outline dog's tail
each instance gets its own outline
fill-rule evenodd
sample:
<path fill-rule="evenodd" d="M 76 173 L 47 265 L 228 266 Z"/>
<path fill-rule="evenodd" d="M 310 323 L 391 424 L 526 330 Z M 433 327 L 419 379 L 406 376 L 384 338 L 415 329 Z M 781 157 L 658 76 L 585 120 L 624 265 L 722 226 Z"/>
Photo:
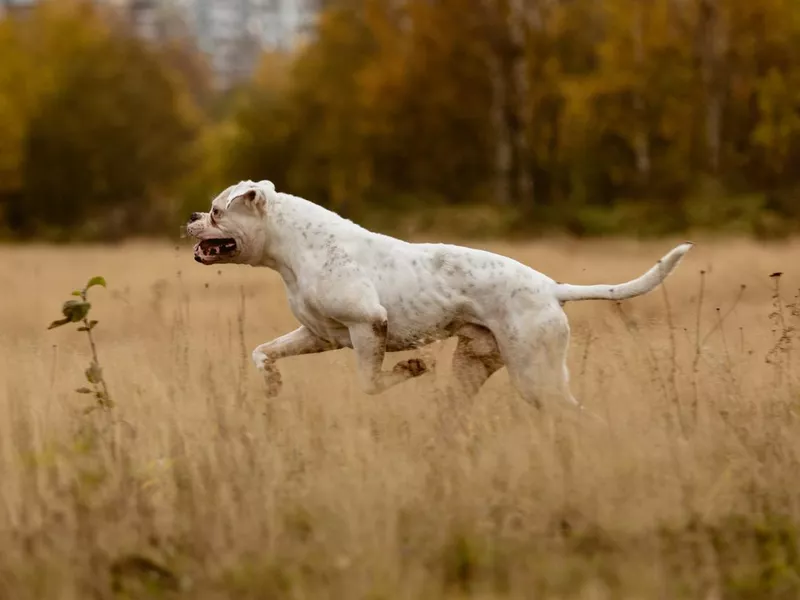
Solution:
<path fill-rule="evenodd" d="M 648 293 L 662 283 L 678 264 L 682 258 L 694 245 L 690 242 L 686 242 L 676 247 L 667 254 L 653 267 L 640 277 L 625 283 L 614 285 L 601 284 L 597 285 L 585 285 L 557 284 L 555 295 L 560 302 L 601 299 L 610 300 L 624 300 Z"/>

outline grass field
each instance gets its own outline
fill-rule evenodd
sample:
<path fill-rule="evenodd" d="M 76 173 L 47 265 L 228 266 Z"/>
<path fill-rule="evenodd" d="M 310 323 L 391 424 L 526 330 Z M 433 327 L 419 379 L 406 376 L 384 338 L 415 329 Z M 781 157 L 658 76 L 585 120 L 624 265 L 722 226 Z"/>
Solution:
<path fill-rule="evenodd" d="M 294 327 L 279 278 L 267 269 L 202 267 L 192 261 L 190 249 L 141 243 L 117 248 L 3 247 L 0 253 L 5 294 L 0 302 L 0 370 L 0 596 L 1 600 L 118 598 L 267 599 L 603 598 L 796 598 L 800 593 L 800 441 L 796 294 L 800 283 L 800 241 L 768 246 L 745 241 L 700 241 L 661 290 L 626 303 L 584 302 L 567 306 L 573 333 L 570 359 L 574 394 L 608 421 L 607 427 L 567 418 L 557 405 L 539 415 L 515 395 L 501 370 L 473 402 L 452 403 L 444 400 L 452 341 L 437 349 L 439 371 L 370 398 L 359 391 L 350 350 L 282 361 L 284 393 L 269 402 L 250 359 L 252 347 Z M 565 282 L 620 282 L 638 275 L 672 246 L 673 241 L 544 242 L 530 245 L 489 245 Z M 46 331 L 72 290 L 100 273 L 109 285 L 91 291 L 100 358 L 116 408 L 84 415 L 91 398 L 76 393 L 90 356 L 84 335 L 69 327 Z M 776 271 L 784 271 L 778 306 L 774 297 Z"/>

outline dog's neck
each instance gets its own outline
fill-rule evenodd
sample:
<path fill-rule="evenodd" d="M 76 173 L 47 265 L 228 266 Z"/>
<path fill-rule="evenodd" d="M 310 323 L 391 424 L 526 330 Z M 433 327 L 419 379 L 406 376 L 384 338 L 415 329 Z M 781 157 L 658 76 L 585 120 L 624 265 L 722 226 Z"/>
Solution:
<path fill-rule="evenodd" d="M 276 193 L 267 207 L 266 222 L 267 231 L 266 240 L 259 266 L 265 266 L 278 272 L 287 283 L 294 279 L 307 254 L 317 250 L 321 251 L 334 240 L 346 240 L 371 235 L 367 230 L 332 211 L 299 197 L 283 193 Z"/>

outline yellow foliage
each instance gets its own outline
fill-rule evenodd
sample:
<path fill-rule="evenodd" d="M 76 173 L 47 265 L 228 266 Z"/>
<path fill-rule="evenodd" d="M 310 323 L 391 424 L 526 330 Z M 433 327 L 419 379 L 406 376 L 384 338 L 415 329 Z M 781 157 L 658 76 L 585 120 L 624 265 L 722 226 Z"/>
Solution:
<path fill-rule="evenodd" d="M 104 160 L 121 142 L 93 143 L 63 124 L 67 99 L 110 131 L 116 126 L 114 89 L 142 103 L 141 115 L 153 117 L 162 142 L 132 135 L 127 140 L 142 152 L 125 151 L 143 159 L 140 193 L 165 205 L 179 197 L 185 208 L 207 200 L 202 188 L 238 178 L 270 178 L 279 186 L 353 216 L 396 210 L 428 210 L 434 205 L 494 204 L 538 225 L 563 227 L 576 232 L 599 229 L 581 215 L 612 214 L 613 207 L 638 205 L 670 215 L 668 228 L 687 227 L 700 212 L 686 207 L 704 181 L 712 180 L 732 198 L 763 197 L 753 205 L 800 222 L 800 209 L 791 201 L 800 183 L 800 23 L 800 4 L 795 0 L 605 0 L 534 3 L 506 0 L 341 0 L 327 3 L 319 16 L 316 34 L 293 54 L 265 53 L 251 81 L 221 104 L 230 108 L 215 122 L 205 112 L 202 69 L 174 67 L 183 61 L 170 46 L 125 47 L 112 23 L 86 1 L 44 1 L 28 20 L 0 20 L 0 200 L 30 193 L 27 155 L 41 130 L 43 114 L 64 128 L 54 146 L 69 157 L 88 151 L 95 172 L 86 174 L 88 186 L 107 198 L 125 164 Z M 154 89 L 137 97 L 125 70 L 140 73 Z M 71 89 L 77 73 L 91 81 L 105 83 L 97 94 Z M 170 158 L 167 170 L 151 156 L 160 153 Z M 83 63 L 90 54 L 98 63 L 90 69 Z M 120 67 L 119 57 L 134 57 Z M 130 125 L 130 113 L 118 122 Z"/>
<path fill-rule="evenodd" d="M 29 16 L 0 19 L 0 165 L 0 207 L 6 218 L 6 227 L 18 233 L 54 233 L 64 228 L 82 227 L 84 234 L 116 235 L 118 227 L 143 227 L 143 202 L 154 202 L 152 214 L 162 216 L 173 206 L 170 191 L 191 150 L 194 136 L 203 119 L 183 75 L 169 66 L 177 49 L 170 47 L 147 47 L 89 1 L 41 1 Z"/>

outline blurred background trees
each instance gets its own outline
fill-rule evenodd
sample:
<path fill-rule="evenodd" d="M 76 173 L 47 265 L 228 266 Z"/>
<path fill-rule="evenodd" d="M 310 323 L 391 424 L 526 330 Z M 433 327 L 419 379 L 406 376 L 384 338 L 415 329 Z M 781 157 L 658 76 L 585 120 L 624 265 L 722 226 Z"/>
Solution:
<path fill-rule="evenodd" d="M 613 233 L 660 234 L 696 228 L 728 229 L 769 237 L 792 233 L 800 219 L 800 49 L 800 3 L 794 0 L 339 0 L 322 3 L 312 37 L 287 51 L 264 51 L 252 75 L 225 89 L 211 87 L 212 71 L 188 38 L 172 36 L 144 41 L 111 13 L 85 1 L 43 2 L 27 17 L 0 20 L 0 222 L 8 235 L 109 236 L 176 230 L 188 210 L 205 207 L 219 189 L 235 179 L 271 179 L 283 190 L 309 198 L 359 220 L 390 228 L 413 222 L 474 234 L 559 230 L 581 235 Z"/>
<path fill-rule="evenodd" d="M 143 44 L 128 29 L 88 3 L 61 1 L 42 3 L 22 19 L 8 18 L 0 22 L 0 189 L 3 223 L 8 232 L 23 236 L 44 235 L 50 237 L 81 236 L 114 238 L 163 226 L 163 219 L 174 219 L 176 184 L 187 169 L 193 168 L 191 158 L 202 120 L 189 80 L 170 64 L 179 63 L 179 48 Z"/>

